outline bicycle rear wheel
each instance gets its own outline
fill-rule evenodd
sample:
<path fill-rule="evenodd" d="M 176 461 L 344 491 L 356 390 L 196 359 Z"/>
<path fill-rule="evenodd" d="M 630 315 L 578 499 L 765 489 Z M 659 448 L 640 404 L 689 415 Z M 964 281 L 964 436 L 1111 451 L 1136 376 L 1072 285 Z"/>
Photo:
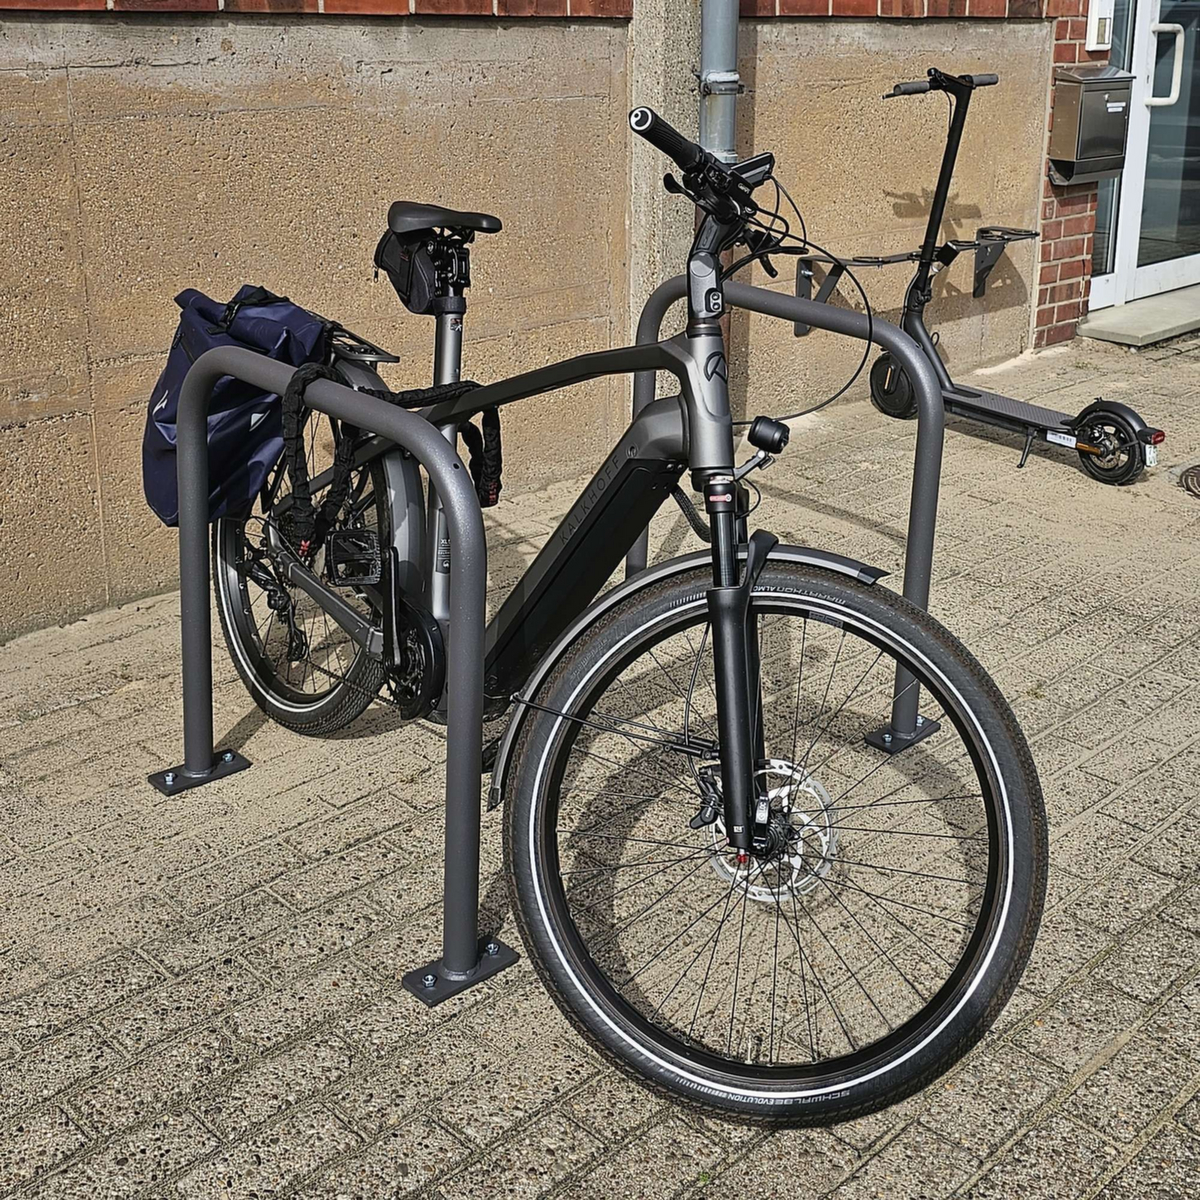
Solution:
<path fill-rule="evenodd" d="M 1011 712 L 983 670 L 947 631 L 898 596 L 821 570 L 772 560 L 756 585 L 751 610 L 761 650 L 765 756 L 757 767 L 758 800 L 770 807 L 770 845 L 742 861 L 727 845 L 720 818 L 716 708 L 704 569 L 635 592 L 580 635 L 545 682 L 524 719 L 510 775 L 506 837 L 516 907 L 530 956 L 561 1007 L 590 1039 L 621 1066 L 690 1101 L 765 1120 L 810 1124 L 838 1121 L 893 1103 L 944 1071 L 983 1034 L 1015 987 L 1037 928 L 1045 888 L 1046 827 L 1037 775 Z M 866 746 L 863 735 L 887 722 L 898 664 L 918 679 L 937 732 L 894 758 Z"/>
<path fill-rule="evenodd" d="M 212 530 L 213 576 L 221 627 L 235 668 L 258 706 L 281 725 L 301 734 L 324 735 L 348 725 L 368 708 L 386 680 L 384 669 L 305 593 L 274 573 L 264 552 L 269 528 L 286 541 L 287 530 L 274 515 L 290 493 L 282 461 L 251 514 L 219 518 Z M 334 527 L 376 531 L 381 545 L 390 544 L 390 515 L 382 469 L 376 460 L 353 469 L 348 494 Z M 332 465 L 335 446 L 345 434 L 339 422 L 312 410 L 303 431 L 310 478 L 315 480 Z M 342 589 L 343 598 L 377 626 L 381 601 L 377 588 Z M 318 577 L 326 576 L 324 547 L 305 560 Z M 313 487 L 312 501 L 319 505 L 325 489 Z"/>

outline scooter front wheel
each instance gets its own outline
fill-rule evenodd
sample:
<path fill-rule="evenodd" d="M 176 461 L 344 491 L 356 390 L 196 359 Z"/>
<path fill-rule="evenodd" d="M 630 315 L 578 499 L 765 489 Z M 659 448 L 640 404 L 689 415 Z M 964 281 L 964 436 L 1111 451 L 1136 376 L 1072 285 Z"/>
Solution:
<path fill-rule="evenodd" d="M 820 1124 L 844 1120 L 894 1103 L 940 1075 L 983 1035 L 1013 991 L 1032 945 L 1042 907 L 1047 861 L 1046 824 L 1037 776 L 1015 718 L 989 678 L 952 635 L 897 595 L 825 570 L 771 560 L 755 584 L 748 620 L 759 647 L 763 756 L 755 766 L 755 790 L 761 836 L 750 853 L 733 850 L 725 836 L 720 795 L 720 752 L 704 568 L 652 584 L 628 596 L 569 645 L 522 715 L 507 795 L 506 846 L 516 910 L 530 957 L 558 1004 L 585 1036 L 620 1067 L 688 1102 L 769 1122 Z M 941 728 L 894 758 L 866 745 L 864 735 L 888 723 L 897 666 L 919 681 L 927 716 Z"/>
<path fill-rule="evenodd" d="M 893 418 L 909 420 L 916 417 L 918 410 L 916 398 L 910 381 L 903 368 L 897 364 L 889 353 L 885 352 L 878 357 L 872 366 L 870 374 L 870 391 L 872 402 L 879 411 Z"/>

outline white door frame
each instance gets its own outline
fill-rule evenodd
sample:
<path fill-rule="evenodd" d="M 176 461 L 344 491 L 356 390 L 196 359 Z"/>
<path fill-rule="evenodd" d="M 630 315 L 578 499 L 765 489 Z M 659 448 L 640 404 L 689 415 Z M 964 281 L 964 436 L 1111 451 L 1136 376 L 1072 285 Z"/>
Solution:
<path fill-rule="evenodd" d="M 1113 272 L 1092 278 L 1089 307 L 1093 310 L 1200 283 L 1200 253 L 1142 267 L 1137 266 L 1143 206 L 1151 118 L 1155 107 L 1169 107 L 1179 102 L 1184 61 L 1184 31 L 1181 25 L 1159 21 L 1161 0 L 1138 0 L 1133 18 L 1134 30 L 1131 71 L 1133 75 L 1125 166 L 1119 181 Z M 1153 93 L 1158 46 L 1160 37 L 1175 38 L 1172 84 L 1169 93 L 1155 97 Z M 1200 101 L 1200 96 L 1192 96 L 1192 102 Z"/>

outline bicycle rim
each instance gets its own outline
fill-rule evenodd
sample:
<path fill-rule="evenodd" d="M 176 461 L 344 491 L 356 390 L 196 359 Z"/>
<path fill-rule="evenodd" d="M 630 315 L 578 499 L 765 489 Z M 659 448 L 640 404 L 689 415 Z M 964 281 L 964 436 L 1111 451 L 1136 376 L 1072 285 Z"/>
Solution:
<path fill-rule="evenodd" d="M 715 705 L 702 596 L 627 637 L 574 691 L 538 765 L 548 780 L 540 827 L 530 824 L 531 852 L 543 856 L 541 902 L 597 1019 L 680 1074 L 700 1066 L 703 1087 L 725 1077 L 733 1093 L 750 1082 L 809 1096 L 871 1077 L 923 1048 L 968 1001 L 993 952 L 1006 917 L 1011 879 L 1011 830 L 1003 781 L 961 696 L 909 647 L 900 648 L 887 630 L 809 597 L 799 618 L 798 601 L 756 597 L 754 605 L 763 651 L 765 757 L 758 779 L 792 853 L 740 863 L 724 846 L 719 820 L 697 831 L 687 825 L 704 801 L 695 758 L 651 741 L 715 739 Z M 927 715 L 942 722 L 940 733 L 891 759 L 865 746 L 862 734 L 887 722 L 897 657 L 922 681 Z M 791 654 L 779 656 L 781 620 Z"/>
<path fill-rule="evenodd" d="M 222 517 L 215 530 L 217 591 L 231 636 L 228 640 L 245 677 L 279 706 L 298 712 L 319 707 L 356 675 L 366 657 L 365 652 L 318 604 L 297 587 L 285 585 L 293 629 L 283 613 L 271 607 L 271 593 L 247 574 L 247 563 L 266 543 L 268 524 L 274 524 L 272 514 L 290 494 L 282 461 L 253 513 L 245 517 Z M 348 498 L 339 515 L 337 525 L 379 530 L 386 518 L 386 498 L 377 492 L 375 474 L 369 464 L 353 472 Z M 310 478 L 315 478 L 332 464 L 335 444 L 342 435 L 338 422 L 313 411 L 304 432 Z M 378 596 L 367 588 L 353 592 L 343 589 L 343 597 L 371 621 L 377 620 Z M 324 548 L 320 548 L 307 564 L 320 578 L 325 576 Z M 314 489 L 311 500 L 319 506 L 323 491 Z"/>

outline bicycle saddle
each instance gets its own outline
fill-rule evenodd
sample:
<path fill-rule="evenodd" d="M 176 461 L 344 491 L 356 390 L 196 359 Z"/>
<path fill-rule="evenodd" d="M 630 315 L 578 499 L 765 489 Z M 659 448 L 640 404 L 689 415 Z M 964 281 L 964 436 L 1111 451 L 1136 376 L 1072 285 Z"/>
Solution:
<path fill-rule="evenodd" d="M 488 233 L 501 231 L 502 224 L 499 218 L 487 214 L 452 210 L 439 206 L 397 200 L 390 207 L 388 217 L 389 228 L 395 233 L 403 235 L 441 228 L 469 229 L 477 232 Z"/>

